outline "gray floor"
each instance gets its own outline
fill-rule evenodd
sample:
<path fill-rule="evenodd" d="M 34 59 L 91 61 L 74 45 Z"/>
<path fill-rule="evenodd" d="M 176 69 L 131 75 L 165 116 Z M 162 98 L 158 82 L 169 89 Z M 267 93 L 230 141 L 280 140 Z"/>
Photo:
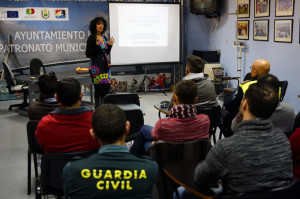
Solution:
<path fill-rule="evenodd" d="M 14 100 L 10 101 L 0 101 L 0 177 L 0 199 L 13 199 L 34 198 L 34 179 L 32 178 L 32 193 L 29 197 L 27 194 L 27 150 L 28 146 L 27 144 L 26 125 L 28 121 L 27 117 L 21 116 L 13 109 L 12 113 L 8 111 L 9 105 L 21 102 L 20 100 Z M 166 96 L 160 92 L 139 92 L 141 104 L 141 107 L 145 113 L 144 120 L 147 125 L 154 126 L 158 119 L 158 111 L 154 108 L 154 104 L 158 104 L 162 101 L 169 101 L 172 95 L 169 91 Z M 85 95 L 84 99 L 89 99 Z M 165 117 L 163 113 L 161 117 Z M 32 168 L 32 176 L 34 175 Z"/>
<path fill-rule="evenodd" d="M 13 109 L 12 113 L 8 111 L 9 105 L 22 102 L 18 100 L 14 100 L 10 101 L 0 101 L 0 177 L 0 199 L 13 199 L 34 198 L 34 182 L 32 177 L 32 191 L 31 197 L 27 195 L 27 151 L 28 147 L 27 143 L 26 126 L 28 119 L 27 117 L 21 116 Z M 171 99 L 171 93 L 167 93 L 168 97 L 160 92 L 146 92 L 148 93 L 139 92 L 142 109 L 145 113 L 144 119 L 146 124 L 154 126 L 158 118 L 158 111 L 152 106 L 155 104 L 159 104 L 160 101 Z M 33 170 L 32 171 L 32 176 L 34 175 Z"/>

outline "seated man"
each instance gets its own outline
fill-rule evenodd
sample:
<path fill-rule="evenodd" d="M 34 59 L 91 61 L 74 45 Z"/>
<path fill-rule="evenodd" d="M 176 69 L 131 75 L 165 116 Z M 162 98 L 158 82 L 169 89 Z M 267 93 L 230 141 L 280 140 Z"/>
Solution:
<path fill-rule="evenodd" d="M 170 110 L 170 118 L 160 119 L 153 128 L 149 126 L 145 125 L 141 128 L 139 133 L 135 140 L 133 145 L 130 150 L 133 153 L 137 155 L 141 155 L 145 154 L 145 144 L 147 144 L 146 148 L 150 146 L 152 141 L 156 141 L 161 140 L 161 141 L 178 142 L 197 140 L 209 137 L 209 131 L 210 123 L 208 115 L 201 114 L 197 115 L 197 111 L 193 104 L 197 101 L 197 85 L 193 81 L 189 80 L 182 80 L 176 84 L 174 89 L 173 100 L 174 106 Z"/>
<path fill-rule="evenodd" d="M 129 152 L 125 144 L 125 139 L 130 129 L 130 123 L 126 121 L 126 117 L 123 111 L 115 105 L 107 104 L 98 108 L 94 113 L 92 120 L 92 128 L 90 131 L 91 136 L 102 145 L 98 152 L 88 158 L 67 163 L 62 174 L 65 198 L 147 198 L 151 198 L 152 189 L 158 174 L 158 166 L 154 161 L 147 157 L 138 157 Z"/>
<path fill-rule="evenodd" d="M 234 117 L 235 116 L 237 112 L 244 94 L 250 85 L 257 82 L 257 78 L 262 75 L 268 74 L 270 70 L 270 64 L 267 60 L 261 59 L 257 59 L 253 64 L 251 68 L 251 76 L 256 80 L 244 82 L 240 84 L 236 91 L 229 97 L 228 96 L 224 103 L 226 110 L 227 110 L 232 113 L 234 113 Z"/>
<path fill-rule="evenodd" d="M 270 119 L 274 127 L 286 134 L 289 137 L 293 131 L 294 121 L 294 111 L 293 107 L 289 104 L 285 102 L 279 102 L 277 107 L 273 114 L 271 115 Z M 264 82 L 272 84 L 277 90 L 280 94 L 280 85 L 279 81 L 277 77 L 271 74 L 267 74 L 259 77 L 257 81 L 260 82 Z M 242 119 L 241 114 L 237 114 L 237 115 L 232 121 L 231 128 L 234 132 L 236 128 L 238 123 L 242 121 Z"/>
<path fill-rule="evenodd" d="M 60 106 L 49 114 L 43 117 L 40 121 L 37 128 L 36 133 L 36 137 L 42 148 L 45 153 L 52 152 L 58 152 L 56 153 L 75 151 L 84 151 L 91 150 L 99 148 L 99 143 L 92 139 L 89 133 L 91 126 L 91 118 L 93 113 L 92 109 L 86 106 L 81 106 L 81 100 L 82 96 L 80 83 L 74 79 L 64 79 L 59 81 L 56 87 L 56 93 L 55 97 L 58 102 Z"/>
<path fill-rule="evenodd" d="M 44 74 L 46 75 L 41 75 L 38 80 L 39 91 L 40 93 L 39 99 L 35 102 L 31 103 L 28 108 L 28 116 L 30 120 L 39 120 L 44 116 L 58 107 L 59 107 L 59 105 L 54 97 L 56 85 L 57 85 L 57 79 L 55 75 L 48 75 Z"/>
<path fill-rule="evenodd" d="M 185 67 L 186 76 L 182 79 L 185 80 L 190 80 L 194 81 L 197 85 L 197 96 L 198 100 L 197 101 L 194 105 L 199 109 L 212 108 L 219 106 L 218 105 L 216 98 L 216 93 L 214 85 L 210 80 L 205 77 L 203 72 L 204 70 L 204 64 L 203 60 L 199 57 L 194 55 L 191 55 L 187 57 L 186 69 Z M 173 100 L 171 99 L 169 106 L 169 108 L 173 108 Z"/>
<path fill-rule="evenodd" d="M 257 80 L 252 80 L 254 81 L 249 81 L 241 83 L 235 92 L 234 92 L 229 96 L 225 99 L 224 103 L 225 109 L 228 111 L 223 111 L 223 131 L 222 131 L 225 137 L 230 137 L 233 133 L 231 130 L 231 125 L 233 118 L 237 115 L 241 101 L 244 95 L 244 94 L 251 84 L 253 84 L 257 82 Z M 267 60 L 261 59 L 257 59 L 253 64 L 251 68 L 251 75 L 254 79 L 262 75 L 267 74 L 269 73 L 270 69 L 270 64 Z"/>
<path fill-rule="evenodd" d="M 223 187 L 223 198 L 232 198 L 234 193 L 250 192 L 275 188 L 283 186 L 291 183 L 292 171 L 292 156 L 289 142 L 285 134 L 274 128 L 269 118 L 277 107 L 279 99 L 277 90 L 270 84 L 262 82 L 250 86 L 246 92 L 240 107 L 240 112 L 243 121 L 238 125 L 234 135 L 228 138 L 218 141 L 214 147 L 209 152 L 204 161 L 200 163 L 195 170 L 194 178 L 196 183 L 200 185 L 206 185 L 219 179 L 222 179 Z"/>

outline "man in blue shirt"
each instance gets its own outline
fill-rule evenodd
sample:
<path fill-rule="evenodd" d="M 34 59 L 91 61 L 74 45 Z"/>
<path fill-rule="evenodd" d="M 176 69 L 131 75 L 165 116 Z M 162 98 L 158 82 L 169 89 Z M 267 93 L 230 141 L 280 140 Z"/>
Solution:
<path fill-rule="evenodd" d="M 85 159 L 69 162 L 65 167 L 63 171 L 63 184 L 65 196 L 67 198 L 81 198 L 111 198 L 151 198 L 152 189 L 158 174 L 158 167 L 156 163 L 147 156 L 138 157 L 130 153 L 125 144 L 125 139 L 130 129 L 130 123 L 126 121 L 126 117 L 123 111 L 115 105 L 107 104 L 99 107 L 94 113 L 92 119 L 92 128 L 90 131 L 92 137 L 100 143 L 101 147 L 97 153 Z"/>

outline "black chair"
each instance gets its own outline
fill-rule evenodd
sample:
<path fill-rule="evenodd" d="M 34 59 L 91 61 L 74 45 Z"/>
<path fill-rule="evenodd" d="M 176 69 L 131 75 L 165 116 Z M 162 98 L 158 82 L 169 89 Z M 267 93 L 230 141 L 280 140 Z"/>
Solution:
<path fill-rule="evenodd" d="M 30 75 L 40 75 L 40 69 L 42 66 L 43 70 L 43 73 L 46 74 L 46 71 L 42 61 L 40 59 L 36 58 L 35 58 L 31 60 L 30 63 Z"/>
<path fill-rule="evenodd" d="M 279 83 L 281 88 L 280 101 L 280 102 L 283 101 L 285 95 L 288 85 L 288 81 L 280 81 Z"/>
<path fill-rule="evenodd" d="M 37 128 L 37 126 L 39 122 L 38 120 L 29 120 L 27 124 L 27 130 L 28 148 L 28 189 L 28 195 L 32 194 L 31 193 L 31 155 L 33 155 L 34 163 L 35 174 L 35 178 L 39 177 L 38 176 L 38 171 L 37 154 L 43 154 L 43 151 L 41 147 L 37 141 L 35 136 L 35 132 Z"/>
<path fill-rule="evenodd" d="M 137 104 L 135 105 L 140 106 L 139 96 L 137 94 L 133 93 L 118 93 L 116 94 L 108 94 L 103 98 L 102 103 L 105 104 Z"/>
<path fill-rule="evenodd" d="M 200 114 L 205 114 L 209 116 L 210 122 L 209 137 L 210 139 L 212 135 L 213 137 L 214 145 L 216 142 L 216 136 L 215 136 L 218 125 L 221 129 L 222 122 L 221 107 L 219 106 L 216 107 L 212 108 L 204 108 L 196 107 L 197 109 L 197 113 Z M 222 135 L 220 130 L 220 134 L 219 138 L 220 140 Z"/>
<path fill-rule="evenodd" d="M 254 192 L 244 193 L 240 193 L 235 195 L 234 199 L 279 199 L 299 199 L 300 193 L 300 180 L 298 179 L 293 179 L 293 182 L 287 186 L 271 189 L 272 190 Z"/>
<path fill-rule="evenodd" d="M 178 185 L 172 182 L 166 175 L 163 170 L 166 165 L 179 161 L 184 160 L 200 161 L 204 160 L 207 154 L 211 147 L 211 143 L 209 139 L 202 139 L 197 141 L 179 142 L 163 142 L 159 141 L 152 145 L 146 152 L 151 158 L 157 162 L 159 169 L 159 176 L 156 182 L 156 184 L 159 194 L 160 198 L 168 199 L 172 198 L 174 192 Z"/>
<path fill-rule="evenodd" d="M 121 108 L 124 112 L 128 121 L 130 122 L 130 131 L 125 140 L 127 142 L 134 140 L 138 133 L 140 129 L 144 124 L 143 112 L 142 111 L 140 107 L 140 103 L 139 98 L 137 94 L 129 93 L 121 93 L 117 94 L 109 94 L 105 96 L 102 103 L 105 104 L 114 104 Z"/>
<path fill-rule="evenodd" d="M 76 157 L 85 158 L 97 152 L 97 150 L 92 150 L 94 151 L 73 152 L 65 153 L 46 153 L 42 156 L 41 163 L 41 173 L 40 178 L 37 178 L 36 183 L 35 190 L 36 198 L 41 198 L 41 196 L 50 195 L 54 195 L 60 197 L 64 195 L 63 191 L 62 180 L 61 180 L 63 168 L 64 168 L 65 164 Z"/>
<path fill-rule="evenodd" d="M 4 71 L 4 75 L 7 85 L 8 90 L 10 94 L 13 94 L 19 92 L 23 92 L 23 102 L 20 104 L 14 104 L 9 106 L 8 110 L 11 111 L 12 109 L 12 107 L 19 107 L 19 109 L 21 109 L 28 106 L 29 105 L 27 101 L 28 90 L 28 86 L 26 85 L 17 85 L 15 80 L 13 78 L 14 76 L 12 72 L 8 66 L 5 62 L 2 62 Z"/>

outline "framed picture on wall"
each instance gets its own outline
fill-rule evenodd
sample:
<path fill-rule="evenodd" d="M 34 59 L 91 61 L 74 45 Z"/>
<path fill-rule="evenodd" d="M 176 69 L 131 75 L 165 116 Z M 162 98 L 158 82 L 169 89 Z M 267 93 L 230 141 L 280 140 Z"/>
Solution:
<path fill-rule="evenodd" d="M 237 10 L 238 18 L 249 18 L 250 16 L 250 0 L 237 0 L 238 5 L 236 6 L 238 6 Z"/>
<path fill-rule="evenodd" d="M 255 0 L 254 7 L 254 17 L 269 17 L 270 15 L 270 0 Z"/>
<path fill-rule="evenodd" d="M 275 16 L 277 17 L 292 16 L 294 15 L 294 0 L 276 0 L 275 12 Z"/>
<path fill-rule="evenodd" d="M 267 20 L 254 20 L 253 23 L 253 40 L 262 41 L 268 41 L 269 35 L 269 20 L 265 19 Z"/>
<path fill-rule="evenodd" d="M 293 19 L 287 19 L 283 20 L 274 20 L 274 41 L 277 42 L 281 42 L 292 43 L 293 31 Z"/>
<path fill-rule="evenodd" d="M 248 40 L 249 38 L 249 20 L 245 20 L 241 21 L 238 21 L 237 27 L 238 25 L 238 33 L 237 31 L 238 39 L 241 40 Z"/>

